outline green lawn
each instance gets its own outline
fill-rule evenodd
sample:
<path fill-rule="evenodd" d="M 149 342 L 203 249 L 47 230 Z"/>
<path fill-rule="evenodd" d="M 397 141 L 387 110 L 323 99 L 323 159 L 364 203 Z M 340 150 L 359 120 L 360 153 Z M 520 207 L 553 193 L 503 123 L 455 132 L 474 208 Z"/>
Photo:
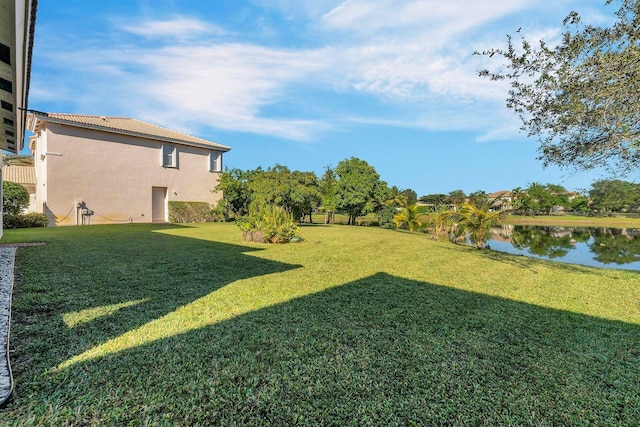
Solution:
<path fill-rule="evenodd" d="M 0 413 L 0 425 L 581 425 L 637 425 L 640 414 L 640 274 L 546 262 L 428 240 L 426 236 L 365 227 L 307 225 L 301 229 L 304 242 L 286 245 L 266 245 L 242 242 L 240 231 L 232 224 L 168 226 L 134 225 L 7 230 L 2 241 L 45 241 L 48 245 L 18 249 L 10 356 L 17 388 L 11 401 Z"/>

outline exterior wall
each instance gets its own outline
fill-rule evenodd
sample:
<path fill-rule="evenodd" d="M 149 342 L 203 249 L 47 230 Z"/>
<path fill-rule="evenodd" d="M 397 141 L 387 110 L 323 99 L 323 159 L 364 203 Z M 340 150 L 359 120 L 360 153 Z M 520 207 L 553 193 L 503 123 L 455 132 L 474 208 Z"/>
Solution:
<path fill-rule="evenodd" d="M 48 123 L 41 132 L 36 147 L 36 161 L 38 209 L 49 216 L 49 225 L 75 225 L 85 223 L 98 224 L 105 223 L 152 222 L 152 187 L 167 187 L 167 201 L 203 201 L 214 204 L 222 195 L 211 192 L 217 183 L 219 173 L 209 172 L 209 155 L 210 149 L 177 145 L 178 161 L 176 168 L 162 167 L 162 143 L 154 140 Z M 81 213 L 82 207 L 94 211 L 94 216 L 83 217 Z M 83 202 L 80 209 L 76 206 L 78 202 Z"/>

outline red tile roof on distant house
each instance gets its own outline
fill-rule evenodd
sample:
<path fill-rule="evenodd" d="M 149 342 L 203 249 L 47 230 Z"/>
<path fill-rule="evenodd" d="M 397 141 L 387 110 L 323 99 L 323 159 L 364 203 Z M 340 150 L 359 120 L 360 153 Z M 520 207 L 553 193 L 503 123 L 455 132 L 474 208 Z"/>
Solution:
<path fill-rule="evenodd" d="M 186 145 L 202 146 L 219 150 L 225 152 L 230 150 L 230 147 L 175 131 L 135 119 L 123 117 L 102 116 L 71 114 L 49 113 L 36 112 L 31 115 L 29 128 L 33 131 L 38 131 L 44 122 L 54 123 L 108 132 L 148 138 L 163 141 Z"/>

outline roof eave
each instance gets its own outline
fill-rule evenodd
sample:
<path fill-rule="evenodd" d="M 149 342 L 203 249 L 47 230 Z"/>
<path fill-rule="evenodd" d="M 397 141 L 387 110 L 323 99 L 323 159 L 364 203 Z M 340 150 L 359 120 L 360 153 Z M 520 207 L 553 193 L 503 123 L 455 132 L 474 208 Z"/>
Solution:
<path fill-rule="evenodd" d="M 158 136 L 137 132 L 99 126 L 67 120 L 49 116 L 45 113 L 40 112 L 33 113 L 35 119 L 31 124 L 30 129 L 34 132 L 39 131 L 43 122 L 48 122 L 75 127 L 88 129 L 123 135 L 138 137 L 142 138 L 188 146 L 210 149 L 223 152 L 231 151 L 231 147 L 226 146 L 219 144 L 212 145 L 208 144 L 200 144 L 196 142 L 188 141 L 172 138 Z"/>

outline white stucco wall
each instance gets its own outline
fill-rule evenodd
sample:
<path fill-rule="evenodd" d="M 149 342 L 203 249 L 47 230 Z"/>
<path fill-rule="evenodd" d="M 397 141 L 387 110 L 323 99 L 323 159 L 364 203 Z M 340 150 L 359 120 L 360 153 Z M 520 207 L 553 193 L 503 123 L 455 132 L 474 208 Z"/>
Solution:
<path fill-rule="evenodd" d="M 82 220 L 76 209 L 76 201 L 83 201 L 87 208 L 95 212 L 89 219 L 91 224 L 137 222 L 152 222 L 152 187 L 167 187 L 167 201 L 202 201 L 214 204 L 222 195 L 211 192 L 217 183 L 219 173 L 209 171 L 209 149 L 176 144 L 178 155 L 178 168 L 166 168 L 161 165 L 161 142 L 148 139 L 110 133 L 56 124 L 47 123 L 42 130 L 36 144 L 37 202 L 39 211 L 46 213 L 50 219 L 50 225 L 74 225 Z"/>

